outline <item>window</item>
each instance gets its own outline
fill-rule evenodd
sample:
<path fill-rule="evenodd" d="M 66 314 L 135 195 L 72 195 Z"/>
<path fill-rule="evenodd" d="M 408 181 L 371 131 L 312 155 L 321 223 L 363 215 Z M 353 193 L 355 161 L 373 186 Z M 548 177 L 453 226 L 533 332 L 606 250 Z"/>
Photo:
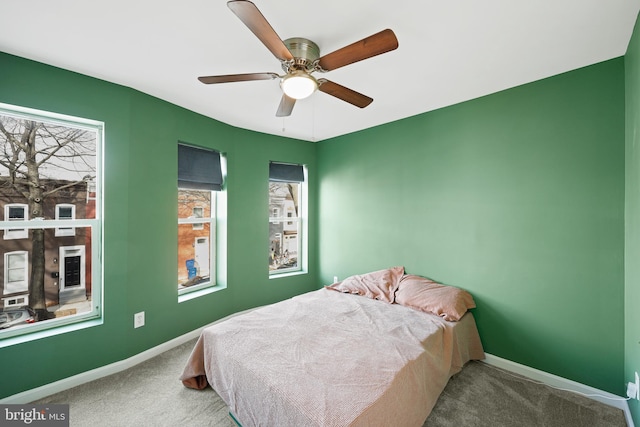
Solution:
<path fill-rule="evenodd" d="M 67 204 L 57 204 L 56 207 L 56 211 L 55 215 L 57 220 L 71 220 L 75 219 L 75 205 Z M 75 228 L 71 227 L 58 227 L 55 231 L 55 236 L 75 236 Z"/>
<path fill-rule="evenodd" d="M 4 267 L 4 281 L 3 294 L 5 295 L 22 292 L 26 292 L 28 288 L 27 276 L 28 272 L 28 253 L 25 251 L 17 251 L 15 252 L 5 253 Z"/>
<path fill-rule="evenodd" d="M 202 207 L 194 207 L 193 210 L 192 217 L 195 218 L 203 218 L 205 209 Z M 201 230 L 204 228 L 204 224 L 201 222 L 197 223 L 194 223 L 192 226 L 193 230 Z"/>
<path fill-rule="evenodd" d="M 13 307 L 17 307 L 28 306 L 28 297 L 26 296 L 21 296 L 19 297 L 3 298 L 5 308 Z"/>
<path fill-rule="evenodd" d="M 178 294 L 180 295 L 204 288 L 216 286 L 217 240 L 217 199 L 221 197 L 223 178 L 222 170 L 223 160 L 219 152 L 179 143 L 178 149 Z"/>
<path fill-rule="evenodd" d="M 28 219 L 28 206 L 25 204 L 10 203 L 5 205 L 4 211 L 5 221 L 24 221 Z M 24 239 L 28 238 L 28 231 L 25 227 L 21 229 L 4 229 L 4 239 Z"/>
<path fill-rule="evenodd" d="M 102 232 L 101 211 L 103 124 L 95 121 L 0 104 L 0 146 L 4 147 L 0 154 L 0 212 L 5 211 L 0 226 L 5 238 L 0 241 L 1 258 L 0 279 L 2 307 L 30 307 L 36 314 L 37 321 L 26 325 L 17 325 L 0 330 L 0 339 L 98 318 L 101 314 L 102 276 Z"/>
<path fill-rule="evenodd" d="M 305 176 L 305 167 L 300 165 L 271 162 L 270 166 L 268 195 L 269 193 L 269 271 L 270 275 L 300 271 L 303 269 L 304 259 L 304 226 L 306 193 Z"/>

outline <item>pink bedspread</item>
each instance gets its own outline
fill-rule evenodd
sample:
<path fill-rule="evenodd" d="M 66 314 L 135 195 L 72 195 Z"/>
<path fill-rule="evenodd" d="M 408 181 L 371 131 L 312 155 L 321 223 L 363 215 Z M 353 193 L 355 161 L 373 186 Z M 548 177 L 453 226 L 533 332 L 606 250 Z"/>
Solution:
<path fill-rule="evenodd" d="M 210 384 L 227 404 L 230 410 L 243 426 L 422 426 L 451 375 L 457 373 L 468 360 L 485 358 L 473 315 L 469 312 L 458 322 L 448 322 L 437 316 L 424 313 L 402 306 L 353 295 L 322 289 L 246 313 L 206 328 L 197 342 L 180 378 L 187 387 L 203 388 Z"/>

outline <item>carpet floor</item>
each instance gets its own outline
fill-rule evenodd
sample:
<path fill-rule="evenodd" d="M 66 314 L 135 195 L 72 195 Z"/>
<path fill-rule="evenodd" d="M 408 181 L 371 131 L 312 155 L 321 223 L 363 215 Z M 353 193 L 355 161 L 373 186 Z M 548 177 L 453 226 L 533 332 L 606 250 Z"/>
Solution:
<path fill-rule="evenodd" d="M 124 371 L 55 394 L 33 403 L 61 403 L 70 405 L 70 427 L 176 427 L 237 427 L 229 416 L 227 406 L 211 388 L 201 391 L 186 388 L 177 380 L 196 341 L 192 340 Z M 552 427 L 622 427 L 627 425 L 623 411 L 573 393 L 557 390 L 480 362 L 469 362 L 459 374 L 451 378 L 423 427 L 489 427 L 537 426 Z"/>

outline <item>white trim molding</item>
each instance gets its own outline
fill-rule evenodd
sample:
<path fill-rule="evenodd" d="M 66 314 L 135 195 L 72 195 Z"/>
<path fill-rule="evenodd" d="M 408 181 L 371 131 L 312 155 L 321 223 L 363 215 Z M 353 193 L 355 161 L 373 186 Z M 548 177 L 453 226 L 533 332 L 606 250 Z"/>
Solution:
<path fill-rule="evenodd" d="M 36 401 L 57 393 L 107 376 L 126 370 L 187 342 L 200 336 L 202 330 L 207 327 L 244 313 L 254 310 L 256 308 L 235 313 L 168 341 L 157 346 L 120 361 L 88 371 L 48 384 L 7 397 L 0 400 L 0 404 L 24 404 Z"/>
<path fill-rule="evenodd" d="M 235 313 L 138 354 L 123 360 L 60 380 L 34 389 L 28 390 L 0 400 L 0 404 L 23 404 L 32 402 L 62 391 L 123 371 L 148 360 L 165 352 L 200 336 L 202 330 L 209 326 L 256 309 L 255 308 Z M 602 403 L 623 410 L 628 427 L 635 427 L 627 402 L 624 398 L 586 385 L 551 374 L 486 353 L 485 358 L 482 362 L 487 364 L 528 378 L 553 387 L 575 392 Z"/>
<path fill-rule="evenodd" d="M 549 386 L 577 393 L 604 404 L 621 409 L 624 413 L 628 427 L 634 427 L 634 423 L 629 408 L 626 398 L 604 391 L 558 376 L 505 359 L 486 353 L 485 358 L 482 362 L 501 369 L 512 372 Z"/>

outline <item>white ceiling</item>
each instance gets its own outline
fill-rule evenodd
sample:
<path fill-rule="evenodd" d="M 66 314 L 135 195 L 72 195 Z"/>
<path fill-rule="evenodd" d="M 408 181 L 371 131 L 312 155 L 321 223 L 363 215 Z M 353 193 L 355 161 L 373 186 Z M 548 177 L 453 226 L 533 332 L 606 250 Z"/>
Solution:
<path fill-rule="evenodd" d="M 397 50 L 323 74 L 316 74 L 374 98 L 374 103 L 362 110 L 319 91 L 306 100 L 298 101 L 290 118 L 274 117 L 282 94 L 277 80 L 205 85 L 196 80 L 197 76 L 259 72 L 283 73 L 279 62 L 231 11 L 224 0 L 183 0 L 179 1 L 125 0 L 94 1 L 78 0 L 2 0 L 0 32 L 0 51 L 2 51 L 127 86 L 237 127 L 310 141 L 318 141 L 408 117 L 609 59 L 624 55 L 640 8 L 640 0 L 322 0 L 253 0 L 282 40 L 292 37 L 305 37 L 319 44 L 322 55 L 390 27 L 400 41 Z"/>

